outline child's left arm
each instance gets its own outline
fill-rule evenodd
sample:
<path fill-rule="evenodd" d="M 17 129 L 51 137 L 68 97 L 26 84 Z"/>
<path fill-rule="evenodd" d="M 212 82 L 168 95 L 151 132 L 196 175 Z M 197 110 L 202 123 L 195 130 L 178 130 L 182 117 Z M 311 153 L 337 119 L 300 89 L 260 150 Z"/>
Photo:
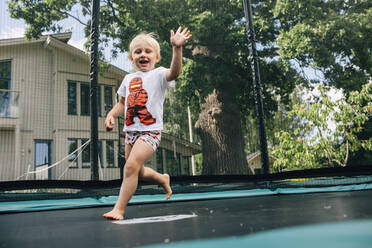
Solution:
<path fill-rule="evenodd" d="M 173 51 L 172 56 L 172 60 L 171 65 L 169 70 L 167 71 L 166 76 L 167 81 L 171 81 L 177 78 L 180 73 L 181 73 L 182 67 L 182 45 L 192 36 L 190 32 L 186 27 L 182 30 L 180 26 L 176 32 L 175 34 L 173 30 L 171 30 L 171 35 L 170 39 L 172 46 Z"/>

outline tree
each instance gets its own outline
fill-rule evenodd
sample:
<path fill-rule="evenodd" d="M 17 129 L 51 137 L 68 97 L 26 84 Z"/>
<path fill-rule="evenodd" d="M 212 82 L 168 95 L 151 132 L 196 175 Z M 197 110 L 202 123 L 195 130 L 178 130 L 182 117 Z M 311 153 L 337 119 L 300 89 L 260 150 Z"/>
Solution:
<path fill-rule="evenodd" d="M 340 0 L 334 0 L 330 1 L 322 0 L 303 1 L 299 0 L 278 0 L 274 11 L 276 17 L 279 21 L 280 31 L 277 42 L 280 47 L 280 55 L 283 60 L 296 60 L 300 65 L 305 67 L 310 66 L 322 72 L 324 76 L 324 81 L 330 85 L 343 89 L 347 92 L 353 90 L 360 90 L 362 85 L 369 80 L 372 74 L 372 58 L 371 53 L 372 35 L 372 24 L 371 20 L 372 10 L 372 2 L 365 0 L 346 1 Z"/>
<path fill-rule="evenodd" d="M 351 153 L 348 165 L 352 166 L 356 165 L 357 166 L 372 165 L 372 151 L 361 147 L 361 149 L 354 151 Z M 362 129 L 363 128 L 361 132 L 356 134 L 358 140 L 365 140 L 371 137 L 372 137 L 372 115 L 370 115 L 368 120 L 362 125 Z"/>
<path fill-rule="evenodd" d="M 371 53 L 372 35 L 372 24 L 371 20 L 372 10 L 372 2 L 367 0 L 358 0 L 352 1 L 334 0 L 330 1 L 322 0 L 303 1 L 299 0 L 278 0 L 274 10 L 275 17 L 280 28 L 277 43 L 280 47 L 280 57 L 285 61 L 296 61 L 301 67 L 311 67 L 323 74 L 322 82 L 329 85 L 342 89 L 347 96 L 351 90 L 360 90 L 362 85 L 371 80 L 372 70 L 372 58 Z M 362 150 L 357 153 L 351 153 L 353 164 L 368 164 L 372 155 L 371 151 Z M 372 132 L 371 125 L 372 121 L 372 117 L 363 125 L 363 131 L 358 135 L 361 137 L 372 137 Z"/>
<path fill-rule="evenodd" d="M 245 174 L 249 173 L 244 151 L 244 129 L 241 123 L 246 123 L 244 116 L 254 115 L 254 104 L 250 66 L 247 60 L 248 53 L 242 0 L 160 0 L 156 1 L 132 0 L 107 0 L 101 3 L 100 20 L 101 42 L 113 41 L 115 51 L 126 51 L 132 37 L 141 31 L 151 31 L 158 34 L 162 52 L 161 65 L 169 66 L 171 58 L 171 49 L 169 45 L 169 30 L 182 26 L 188 26 L 193 34 L 193 39 L 184 47 L 185 65 L 176 94 L 177 103 L 181 106 L 190 105 L 194 113 L 199 113 L 196 126 L 203 145 L 203 174 Z M 272 0 L 254 5 L 256 31 L 261 47 L 259 51 L 262 76 L 264 83 L 263 94 L 265 101 L 264 108 L 268 116 L 276 111 L 277 105 L 274 96 L 280 94 L 283 101 L 288 97 L 294 86 L 300 79 L 293 69 L 284 66 L 277 60 L 278 50 L 274 43 L 277 33 L 272 10 L 276 4 Z M 36 37 L 45 31 L 54 31 L 60 29 L 57 22 L 69 16 L 69 12 L 76 3 L 82 5 L 82 15 L 89 15 L 90 0 L 51 0 L 45 1 L 17 0 L 9 0 L 9 8 L 13 18 L 23 18 L 29 26 L 26 32 L 26 37 Z M 90 35 L 87 28 L 86 36 Z M 258 127 L 254 126 L 249 128 L 255 129 Z"/>
<path fill-rule="evenodd" d="M 363 130 L 363 126 L 372 114 L 372 83 L 368 83 L 363 86 L 361 91 L 352 91 L 347 99 L 343 98 L 333 101 L 326 93 L 326 87 L 319 85 L 320 96 L 312 103 L 295 104 L 289 114 L 292 117 L 300 119 L 304 127 L 296 129 L 293 135 L 285 131 L 281 131 L 276 134 L 280 141 L 280 146 L 273 148 L 272 154 L 278 158 L 274 163 L 274 171 L 327 167 L 344 166 L 348 165 L 349 159 L 351 152 L 356 152 L 362 148 L 372 152 L 372 137 L 359 138 L 358 134 Z M 336 126 L 332 129 L 332 123 Z"/>

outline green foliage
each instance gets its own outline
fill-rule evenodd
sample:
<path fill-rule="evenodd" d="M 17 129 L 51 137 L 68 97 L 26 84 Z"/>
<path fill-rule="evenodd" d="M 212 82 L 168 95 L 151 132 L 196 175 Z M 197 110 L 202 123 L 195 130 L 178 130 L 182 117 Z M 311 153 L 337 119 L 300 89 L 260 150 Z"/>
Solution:
<path fill-rule="evenodd" d="M 169 66 L 171 59 L 171 48 L 169 44 L 169 31 L 180 26 L 187 26 L 193 32 L 193 37 L 184 50 L 184 56 L 189 60 L 183 71 L 188 77 L 183 77 L 180 82 L 189 86 L 179 88 L 179 99 L 186 99 L 182 104 L 188 103 L 196 107 L 215 88 L 230 87 L 242 105 L 242 109 L 253 109 L 253 97 L 251 84 L 250 65 L 247 61 L 248 53 L 242 0 L 161 0 L 157 1 L 117 0 L 101 2 L 100 13 L 100 32 L 101 46 L 108 42 L 113 42 L 114 47 L 113 56 L 117 56 L 117 51 L 123 52 L 127 50 L 130 40 L 141 31 L 154 32 L 158 34 L 162 52 L 161 66 Z M 90 17 L 90 0 L 50 0 L 46 1 L 16 0 L 8 0 L 9 9 L 13 18 L 24 19 L 28 27 L 25 34 L 29 38 L 36 38 L 46 31 L 59 32 L 62 28 L 58 22 L 71 16 L 79 21 L 79 16 L 73 16 L 70 12 L 74 5 L 81 6 L 81 15 Z M 264 74 L 267 81 L 263 94 L 269 102 L 272 97 L 271 88 L 282 89 L 282 93 L 287 94 L 293 87 L 295 80 L 276 80 L 283 72 L 275 61 L 266 62 L 263 58 L 273 58 L 277 56 L 278 47 L 272 47 L 275 39 L 275 28 L 272 10 L 275 4 L 269 1 L 255 6 L 255 22 L 258 40 L 265 46 L 259 53 L 262 59 L 260 63 L 264 71 L 266 66 L 276 68 L 277 75 L 269 72 Z M 268 103 L 268 111 L 275 110 L 275 104 Z M 86 27 L 86 36 L 89 37 L 89 21 Z"/>
<path fill-rule="evenodd" d="M 168 90 L 164 105 L 167 110 L 164 113 L 164 131 L 169 134 L 185 140 L 189 140 L 188 116 L 187 113 L 187 106 L 178 104 L 175 92 Z"/>
<path fill-rule="evenodd" d="M 358 134 L 363 130 L 363 126 L 372 115 L 372 83 L 366 83 L 360 91 L 352 91 L 347 99 L 343 98 L 336 100 L 331 100 L 326 93 L 327 89 L 323 86 L 318 87 L 320 94 L 319 98 L 314 102 L 309 104 L 305 103 L 299 104 L 295 104 L 289 114 L 290 117 L 300 118 L 302 122 L 302 128 L 297 128 L 292 134 L 286 131 L 277 132 L 275 136 L 279 139 L 280 143 L 278 147 L 273 148 L 272 154 L 279 159 L 274 162 L 274 171 L 316 168 L 330 166 L 346 166 L 349 158 L 350 152 L 355 152 L 362 148 L 371 151 L 372 149 L 372 136 L 365 139 L 358 138 Z M 331 125 L 332 121 L 335 125 L 334 129 Z"/>
<path fill-rule="evenodd" d="M 202 166 L 203 156 L 202 154 L 198 154 L 194 156 L 195 160 L 195 171 L 196 175 L 201 175 L 202 173 Z"/>
<path fill-rule="evenodd" d="M 334 0 L 330 1 L 320 0 L 305 1 L 297 0 L 279 0 L 275 6 L 274 13 L 280 27 L 280 32 L 276 43 L 280 46 L 280 58 L 288 61 L 294 59 L 302 66 L 310 66 L 323 72 L 326 82 L 339 88 L 343 88 L 347 91 L 356 90 L 360 90 L 362 84 L 366 83 L 372 72 L 372 58 L 371 53 L 372 35 L 372 24 L 371 20 L 372 12 L 372 2 L 367 0 L 346 1 L 340 0 Z"/>

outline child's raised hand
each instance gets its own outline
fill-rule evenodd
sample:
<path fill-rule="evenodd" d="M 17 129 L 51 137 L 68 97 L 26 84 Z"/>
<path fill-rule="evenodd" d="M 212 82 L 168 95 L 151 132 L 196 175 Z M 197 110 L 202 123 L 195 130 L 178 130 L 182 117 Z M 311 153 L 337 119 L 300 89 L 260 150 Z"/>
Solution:
<path fill-rule="evenodd" d="M 170 39 L 172 46 L 181 47 L 187 40 L 191 38 L 192 35 L 188 29 L 189 28 L 184 28 L 183 31 L 181 27 L 179 27 L 176 32 L 175 34 L 173 30 L 171 30 L 171 35 Z"/>

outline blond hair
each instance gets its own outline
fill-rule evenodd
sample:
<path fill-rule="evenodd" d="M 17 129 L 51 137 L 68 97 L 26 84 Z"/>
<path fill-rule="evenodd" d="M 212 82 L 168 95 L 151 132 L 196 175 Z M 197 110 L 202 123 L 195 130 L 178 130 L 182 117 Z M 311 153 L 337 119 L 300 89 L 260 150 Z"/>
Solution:
<path fill-rule="evenodd" d="M 154 49 L 155 52 L 159 61 L 160 61 L 161 57 L 160 52 L 160 46 L 157 40 L 156 41 L 157 36 L 156 34 L 152 32 L 150 33 L 145 32 L 141 32 L 133 38 L 129 46 L 129 58 L 132 58 L 132 55 L 135 43 L 138 41 L 143 41 L 145 42 Z"/>

